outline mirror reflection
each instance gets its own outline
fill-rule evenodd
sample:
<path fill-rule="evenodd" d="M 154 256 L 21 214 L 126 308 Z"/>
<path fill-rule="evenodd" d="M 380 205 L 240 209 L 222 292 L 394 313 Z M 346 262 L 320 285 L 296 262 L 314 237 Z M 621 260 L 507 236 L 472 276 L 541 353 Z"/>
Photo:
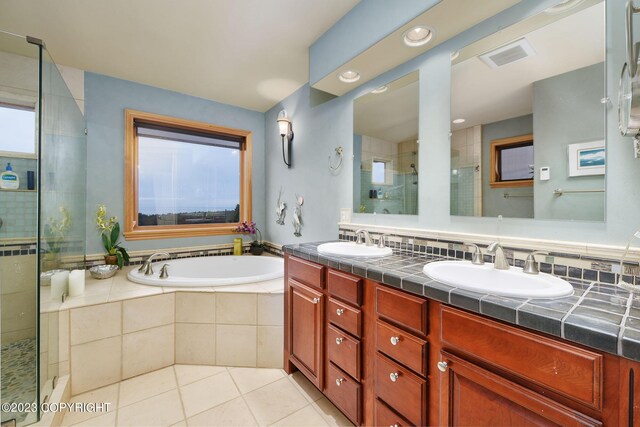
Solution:
<path fill-rule="evenodd" d="M 365 213 L 418 215 L 418 179 L 420 170 L 418 160 L 418 94 L 419 94 L 417 71 L 398 79 L 354 100 L 354 153 L 353 206 L 354 212 Z"/>
<path fill-rule="evenodd" d="M 554 7 L 474 43 L 452 55 L 451 144 L 451 214 L 469 216 L 497 216 L 544 219 L 604 220 L 605 153 L 605 9 L 603 0 L 585 0 L 569 10 Z"/>

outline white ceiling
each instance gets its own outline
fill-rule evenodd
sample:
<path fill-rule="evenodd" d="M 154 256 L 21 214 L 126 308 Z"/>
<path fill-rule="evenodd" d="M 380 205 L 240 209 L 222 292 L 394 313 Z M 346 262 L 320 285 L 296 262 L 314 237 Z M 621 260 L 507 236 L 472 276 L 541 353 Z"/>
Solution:
<path fill-rule="evenodd" d="M 63 0 L 49 1 L 27 0 L 1 0 L 0 5 L 0 29 L 43 39 L 55 61 L 60 64 L 264 112 L 308 82 L 308 47 L 356 4 L 358 0 L 133 0 Z"/>
<path fill-rule="evenodd" d="M 462 124 L 452 124 L 452 131 L 480 124 L 490 123 L 532 113 L 533 101 L 533 82 L 605 61 L 605 36 L 604 1 L 530 32 L 525 36 L 535 51 L 535 55 L 493 70 L 476 56 L 456 64 L 452 68 L 451 119 L 463 118 L 467 121 Z M 524 33 L 510 30 L 504 30 L 504 34 L 496 33 L 492 39 L 493 45 L 488 49 L 485 45 L 480 52 L 474 45 L 464 49 L 472 49 L 471 55 L 476 55 L 498 47 L 521 37 Z M 460 57 L 470 57 L 469 53 L 462 50 Z M 518 28 L 527 28 L 526 22 Z M 544 12 L 535 19 L 545 16 Z"/>

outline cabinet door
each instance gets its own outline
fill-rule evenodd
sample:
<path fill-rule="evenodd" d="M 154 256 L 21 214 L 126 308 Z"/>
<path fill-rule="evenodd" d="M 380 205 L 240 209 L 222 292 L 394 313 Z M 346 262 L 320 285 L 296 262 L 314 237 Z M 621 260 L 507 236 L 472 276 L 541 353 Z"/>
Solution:
<path fill-rule="evenodd" d="M 602 423 L 510 381 L 469 362 L 442 351 L 442 360 L 446 365 L 439 365 L 438 369 L 443 370 L 441 381 L 441 425 L 456 426 L 601 426 Z"/>
<path fill-rule="evenodd" d="M 290 278 L 288 282 L 289 296 L 289 308 L 290 330 L 289 336 L 290 360 L 309 380 L 322 390 L 323 366 L 322 355 L 324 299 L 322 294 Z"/>

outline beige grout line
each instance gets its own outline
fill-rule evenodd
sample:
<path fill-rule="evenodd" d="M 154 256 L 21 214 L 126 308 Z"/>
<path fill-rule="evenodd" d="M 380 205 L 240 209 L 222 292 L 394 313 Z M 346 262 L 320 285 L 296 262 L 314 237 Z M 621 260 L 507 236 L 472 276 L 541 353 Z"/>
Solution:
<path fill-rule="evenodd" d="M 186 411 L 184 407 L 184 404 L 182 396 L 180 384 L 179 384 L 176 370 L 175 369 L 175 364 L 171 366 L 176 384 L 176 390 L 177 390 L 180 401 L 180 405 L 182 410 L 183 416 L 184 423 L 187 424 L 187 420 Z"/>
<path fill-rule="evenodd" d="M 238 391 L 240 396 L 239 396 L 243 401 L 245 405 L 255 422 L 255 425 L 257 426 L 261 425 L 258 422 L 256 417 L 245 397 L 245 393 L 242 393 L 234 378 L 229 369 L 228 367 L 227 370 L 235 386 Z"/>

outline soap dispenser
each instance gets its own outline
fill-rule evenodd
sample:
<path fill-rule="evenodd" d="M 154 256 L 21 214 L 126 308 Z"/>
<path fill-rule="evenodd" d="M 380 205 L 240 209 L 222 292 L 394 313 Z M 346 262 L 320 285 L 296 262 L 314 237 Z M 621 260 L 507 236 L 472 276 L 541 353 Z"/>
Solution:
<path fill-rule="evenodd" d="M 5 171 L 0 174 L 0 188 L 5 189 L 17 190 L 19 187 L 19 178 L 17 174 L 12 171 L 11 163 L 8 163 Z"/>

